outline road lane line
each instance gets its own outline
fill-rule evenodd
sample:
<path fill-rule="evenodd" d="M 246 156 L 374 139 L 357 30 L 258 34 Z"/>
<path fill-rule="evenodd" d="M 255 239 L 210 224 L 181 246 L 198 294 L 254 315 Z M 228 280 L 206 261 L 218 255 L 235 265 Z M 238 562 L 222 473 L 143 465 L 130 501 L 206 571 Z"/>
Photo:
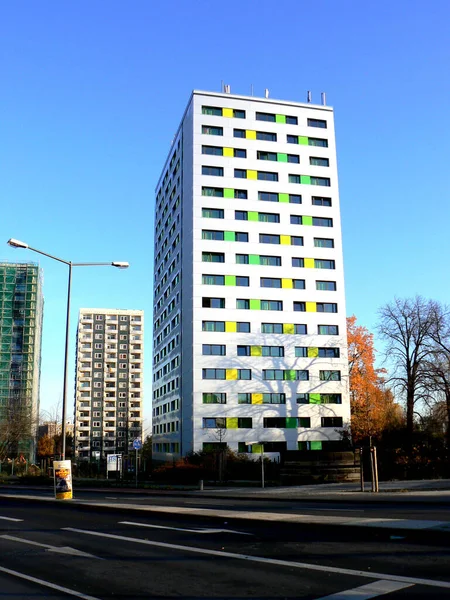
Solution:
<path fill-rule="evenodd" d="M 151 524 L 140 523 L 134 522 L 122 521 L 117 523 L 122 524 L 141 527 L 159 529 L 170 530 L 186 532 L 193 533 L 205 534 L 218 533 L 230 533 L 242 535 L 246 535 L 253 536 L 253 534 L 249 533 L 242 532 L 234 530 L 224 529 L 192 529 L 163 526 Z"/>
<path fill-rule="evenodd" d="M 439 587 L 450 589 L 450 582 L 401 576 L 341 568 L 329 566 L 267 558 L 256 556 L 246 555 L 222 551 L 217 551 L 204 548 L 159 542 L 100 532 L 67 527 L 61 529 L 63 530 L 93 536 L 105 538 L 163 548 L 216 556 L 226 558 L 230 558 L 259 563 L 290 567 L 291 568 L 300 568 L 315 571 L 341 574 L 372 579 L 401 582 L 413 585 L 424 585 L 434 587 Z"/>
<path fill-rule="evenodd" d="M 74 596 L 83 600 L 100 600 L 99 598 L 84 594 L 80 592 L 40 579 L 3 567 L 0 567 L 0 571 L 13 576 L 47 587 L 51 589 L 55 590 Z"/>
<path fill-rule="evenodd" d="M 65 554 L 82 557 L 95 558 L 99 559 L 99 557 L 93 555 L 67 546 L 59 547 L 37 542 L 30 540 L 14 536 L 6 535 L 0 535 L 0 538 L 8 540 L 35 546 L 43 548 L 49 551 L 58 553 Z"/>
<path fill-rule="evenodd" d="M 373 583 L 362 586 L 319 598 L 318 600 L 367 600 L 413 586 L 413 584 L 407 584 L 391 581 L 381 580 Z"/>
<path fill-rule="evenodd" d="M 17 522 L 22 522 L 25 520 L 23 519 L 13 518 L 4 516 L 0 516 L 0 520 L 3 520 Z"/>

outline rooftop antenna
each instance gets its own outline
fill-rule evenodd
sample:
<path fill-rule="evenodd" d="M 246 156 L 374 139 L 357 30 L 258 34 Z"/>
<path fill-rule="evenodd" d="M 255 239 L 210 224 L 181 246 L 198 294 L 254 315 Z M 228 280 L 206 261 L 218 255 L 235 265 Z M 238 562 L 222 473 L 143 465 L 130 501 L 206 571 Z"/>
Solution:
<path fill-rule="evenodd" d="M 224 83 L 222 79 L 221 82 L 221 91 L 224 92 Z"/>
<path fill-rule="evenodd" d="M 326 104 L 326 94 L 325 92 L 321 92 L 321 101 L 323 106 L 327 105 Z"/>
<path fill-rule="evenodd" d="M 269 90 L 267 87 L 265 90 L 265 98 L 269 98 Z"/>
<path fill-rule="evenodd" d="M 231 93 L 231 89 L 230 85 L 224 85 L 224 89 L 225 93 L 229 94 Z"/>
<path fill-rule="evenodd" d="M 253 98 L 254 93 L 253 84 L 251 84 L 251 95 Z"/>
<path fill-rule="evenodd" d="M 311 91 L 308 91 L 307 94 L 307 102 L 310 103 L 311 103 L 312 99 Z"/>

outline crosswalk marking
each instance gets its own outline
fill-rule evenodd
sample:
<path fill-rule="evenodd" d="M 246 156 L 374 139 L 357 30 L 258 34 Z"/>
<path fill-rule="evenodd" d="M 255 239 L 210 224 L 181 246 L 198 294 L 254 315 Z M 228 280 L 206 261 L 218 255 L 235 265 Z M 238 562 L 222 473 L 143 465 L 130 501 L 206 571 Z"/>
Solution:
<path fill-rule="evenodd" d="M 322 597 L 316 600 L 369 600 L 376 597 L 410 587 L 413 587 L 413 584 L 409 584 L 393 581 L 381 580 L 369 584 L 343 591 L 330 595 Z"/>
<path fill-rule="evenodd" d="M 15 522 L 22 522 L 25 520 L 21 519 L 4 516 L 0 516 L 0 520 L 3 520 Z"/>
<path fill-rule="evenodd" d="M 238 531 L 234 530 L 224 529 L 192 529 L 173 527 L 142 523 L 134 522 L 122 521 L 117 523 L 121 524 L 149 528 L 168 530 L 179 531 L 185 532 L 202 534 L 223 533 L 229 533 L 243 535 L 247 535 L 251 536 L 252 534 Z"/>

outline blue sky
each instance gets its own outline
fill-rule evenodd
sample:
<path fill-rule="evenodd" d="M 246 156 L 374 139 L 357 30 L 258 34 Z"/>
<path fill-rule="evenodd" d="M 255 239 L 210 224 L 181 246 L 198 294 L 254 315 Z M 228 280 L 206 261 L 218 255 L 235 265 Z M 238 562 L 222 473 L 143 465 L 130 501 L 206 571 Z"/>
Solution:
<path fill-rule="evenodd" d="M 0 240 L 0 260 L 40 260 L 33 252 L 11 249 L 5 244 L 9 236 L 71 261 L 130 261 L 129 271 L 104 268 L 74 270 L 72 305 L 71 372 L 74 364 L 75 324 L 79 307 L 141 308 L 147 311 L 146 401 L 147 424 L 150 418 L 152 269 L 154 186 L 192 88 L 219 91 L 222 79 L 234 93 L 262 95 L 268 87 L 272 97 L 303 102 L 309 89 L 316 103 L 324 90 L 329 104 L 335 106 L 345 258 L 348 315 L 356 314 L 360 323 L 374 329 L 378 307 L 395 297 L 419 294 L 446 302 L 449 296 L 448 255 L 450 123 L 448 66 L 450 62 L 450 6 L 443 0 L 426 3 L 410 0 L 368 2 L 324 0 L 317 4 L 300 0 L 230 0 L 226 3 L 179 0 L 157 3 L 150 0 L 47 2 L 3 3 L 0 14 Z M 61 397 L 67 268 L 43 257 L 45 303 L 41 397 L 43 409 L 56 404 Z"/>

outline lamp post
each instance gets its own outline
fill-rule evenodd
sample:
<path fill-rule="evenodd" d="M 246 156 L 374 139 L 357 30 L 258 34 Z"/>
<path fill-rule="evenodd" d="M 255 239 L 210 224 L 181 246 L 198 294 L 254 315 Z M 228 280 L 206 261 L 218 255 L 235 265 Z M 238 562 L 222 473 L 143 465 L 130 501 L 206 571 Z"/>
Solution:
<path fill-rule="evenodd" d="M 259 441 L 259 442 L 254 441 L 252 442 L 245 442 L 247 446 L 258 445 L 260 446 L 261 460 L 261 488 L 265 489 L 265 482 L 264 461 L 264 442 Z"/>
<path fill-rule="evenodd" d="M 66 445 L 66 410 L 68 379 L 68 366 L 69 344 L 70 309 L 72 270 L 73 267 L 109 266 L 123 269 L 129 268 L 129 262 L 92 262 L 76 263 L 62 259 L 32 247 L 24 242 L 11 238 L 7 242 L 11 247 L 18 248 L 27 249 L 62 263 L 69 267 L 68 279 L 67 298 L 66 323 L 65 342 L 64 365 L 63 397 L 62 406 L 62 446 L 61 459 L 65 461 Z"/>

